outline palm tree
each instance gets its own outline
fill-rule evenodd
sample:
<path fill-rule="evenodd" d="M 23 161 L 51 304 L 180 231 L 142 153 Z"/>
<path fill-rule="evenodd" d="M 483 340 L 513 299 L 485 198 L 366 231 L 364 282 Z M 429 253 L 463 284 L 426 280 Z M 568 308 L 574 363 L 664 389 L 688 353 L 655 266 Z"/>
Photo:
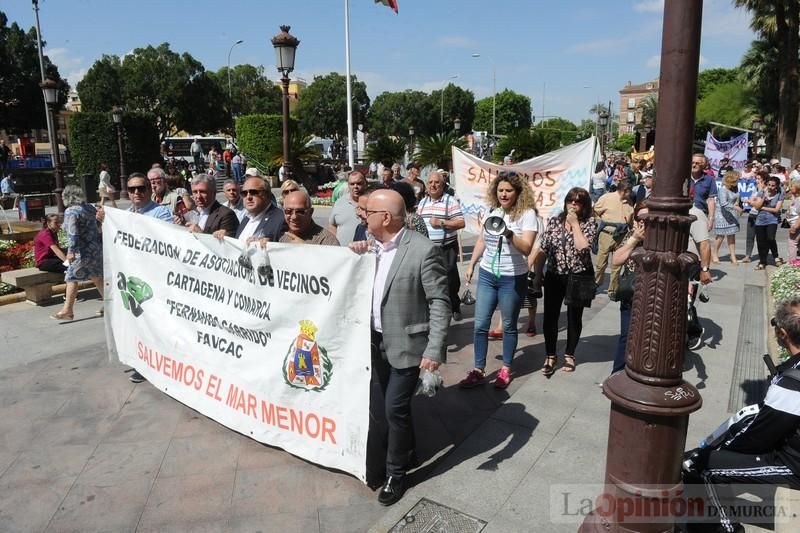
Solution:
<path fill-rule="evenodd" d="M 309 144 L 313 136 L 304 136 L 295 131 L 290 134 L 289 145 L 293 178 L 298 182 L 303 184 L 310 194 L 315 194 L 318 185 L 314 179 L 305 172 L 304 167 L 304 162 L 312 162 L 321 159 L 321 155 L 318 150 Z M 278 168 L 283 165 L 284 160 L 282 140 L 279 136 L 270 146 L 269 155 L 270 160 L 269 163 L 273 168 Z"/>
<path fill-rule="evenodd" d="M 417 144 L 417 150 L 415 156 L 416 161 L 422 166 L 434 165 L 440 168 L 449 169 L 452 158 L 452 146 L 462 149 L 466 148 L 467 144 L 464 138 L 454 132 L 449 132 L 420 138 Z"/>
<path fill-rule="evenodd" d="M 381 137 L 375 143 L 368 146 L 366 151 L 368 159 L 372 161 L 381 162 L 385 167 L 389 167 L 394 163 L 403 159 L 405 151 L 405 143 L 400 140 L 396 140 L 389 137 Z"/>

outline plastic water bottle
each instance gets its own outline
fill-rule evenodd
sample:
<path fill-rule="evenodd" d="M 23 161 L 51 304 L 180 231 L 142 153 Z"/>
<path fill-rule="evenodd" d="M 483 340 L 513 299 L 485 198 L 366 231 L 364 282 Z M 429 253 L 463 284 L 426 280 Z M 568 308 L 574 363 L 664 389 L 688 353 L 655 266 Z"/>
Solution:
<path fill-rule="evenodd" d="M 439 388 L 443 384 L 443 379 L 438 369 L 432 372 L 426 370 L 423 370 L 418 382 L 415 394 L 419 394 L 431 397 L 437 393 Z"/>

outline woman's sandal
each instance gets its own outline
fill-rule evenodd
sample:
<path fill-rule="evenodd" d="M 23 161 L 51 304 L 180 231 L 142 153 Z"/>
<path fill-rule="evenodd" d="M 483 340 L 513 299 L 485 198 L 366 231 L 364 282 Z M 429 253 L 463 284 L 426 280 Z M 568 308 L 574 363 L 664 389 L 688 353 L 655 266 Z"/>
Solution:
<path fill-rule="evenodd" d="M 778 267 L 782 266 L 784 263 L 784 261 L 780 258 L 776 258 L 775 261 L 775 266 Z"/>
<path fill-rule="evenodd" d="M 757 271 L 765 270 L 766 266 L 762 264 L 759 264 L 753 269 Z"/>
<path fill-rule="evenodd" d="M 557 362 L 556 356 L 547 356 L 545 359 L 545 363 L 541 370 L 541 372 L 544 376 L 548 377 L 552 376 L 555 372 L 555 365 Z"/>
<path fill-rule="evenodd" d="M 565 363 L 560 371 L 570 373 L 575 371 L 576 367 L 575 360 L 574 356 L 569 355 L 565 355 Z"/>
<path fill-rule="evenodd" d="M 72 321 L 74 318 L 74 314 L 69 314 L 61 312 L 58 312 L 53 315 L 51 315 L 51 318 L 58 321 Z"/>

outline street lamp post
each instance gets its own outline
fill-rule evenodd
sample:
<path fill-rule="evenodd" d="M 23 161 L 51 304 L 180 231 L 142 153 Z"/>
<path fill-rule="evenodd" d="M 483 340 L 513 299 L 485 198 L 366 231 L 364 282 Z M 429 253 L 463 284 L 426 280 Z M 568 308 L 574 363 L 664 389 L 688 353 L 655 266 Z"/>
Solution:
<path fill-rule="evenodd" d="M 410 144 L 409 153 L 409 157 L 413 159 L 415 145 L 414 147 L 414 136 L 415 130 L 413 126 L 410 126 L 408 131 L 409 131 Z"/>
<path fill-rule="evenodd" d="M 496 134 L 496 94 L 497 96 L 496 87 L 496 65 L 494 61 L 487 55 L 487 59 L 489 59 L 492 65 L 493 100 L 492 115 L 492 136 L 494 137 Z M 482 54 L 478 53 L 473 53 L 472 56 L 474 58 L 480 58 Z"/>
<path fill-rule="evenodd" d="M 125 165 L 124 149 L 122 127 L 122 121 L 124 110 L 124 108 L 120 106 L 114 106 L 112 110 L 112 118 L 116 128 L 119 157 L 120 189 L 120 199 L 128 199 L 127 182 L 127 177 Z"/>
<path fill-rule="evenodd" d="M 230 66 L 230 60 L 232 51 L 234 47 L 244 42 L 240 39 L 235 42 L 230 48 L 227 57 L 227 74 L 229 94 L 229 105 L 230 117 L 233 123 L 232 91 L 231 77 Z"/>
<path fill-rule="evenodd" d="M 605 154 L 605 140 L 606 136 L 605 134 L 606 128 L 608 124 L 609 114 L 604 110 L 599 113 L 598 118 L 598 123 L 600 131 L 599 133 L 600 141 L 600 147 L 601 155 L 604 156 Z"/>
<path fill-rule="evenodd" d="M 280 26 L 281 33 L 272 38 L 271 42 L 275 50 L 277 69 L 282 75 L 281 81 L 283 86 L 283 159 L 284 179 L 291 179 L 292 175 L 292 167 L 290 159 L 289 105 L 289 95 L 288 93 L 290 80 L 288 75 L 294 70 L 295 54 L 300 41 L 289 33 L 290 26 L 286 25 Z"/>
<path fill-rule="evenodd" d="M 59 213 L 64 213 L 64 207 L 62 195 L 64 186 L 63 175 L 63 171 L 58 142 L 55 132 L 55 127 L 53 132 L 49 137 L 51 151 L 52 163 L 54 168 L 55 182 L 56 186 L 54 190 L 56 197 L 56 201 Z M 47 110 L 49 111 L 51 120 L 55 123 L 55 114 L 58 103 L 58 94 L 61 84 L 49 78 L 39 84 L 42 90 Z"/>
<path fill-rule="evenodd" d="M 683 495 L 681 472 L 689 415 L 701 407 L 702 401 L 697 389 L 682 378 L 685 344 L 688 273 L 697 268 L 698 258 L 688 251 L 691 200 L 683 191 L 692 152 L 692 135 L 695 115 L 702 15 L 702 2 L 666 0 L 664 4 L 658 115 L 659 133 L 659 155 L 656 161 L 658 177 L 648 203 L 648 214 L 643 216 L 646 228 L 643 246 L 631 253 L 637 272 L 624 370 L 613 374 L 603 382 L 603 393 L 611 400 L 604 493 L 596 502 L 635 502 L 637 509 L 670 508 L 669 512 L 677 512 L 669 504 Z M 587 516 L 580 529 L 581 533 L 619 531 L 644 532 L 672 532 L 674 515 L 661 516 L 658 522 L 643 514 L 622 517 L 615 513 L 608 513 L 601 507 Z"/>
<path fill-rule="evenodd" d="M 460 134 L 461 125 L 461 121 L 460 117 L 456 117 L 453 122 L 454 126 L 454 130 L 456 134 Z"/>

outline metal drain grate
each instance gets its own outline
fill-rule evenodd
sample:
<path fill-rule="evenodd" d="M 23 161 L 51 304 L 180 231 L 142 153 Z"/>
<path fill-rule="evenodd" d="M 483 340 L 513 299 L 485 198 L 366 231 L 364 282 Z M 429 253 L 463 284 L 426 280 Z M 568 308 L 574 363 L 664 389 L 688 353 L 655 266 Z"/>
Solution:
<path fill-rule="evenodd" d="M 427 499 L 423 498 L 396 524 L 390 529 L 388 533 L 478 533 L 486 526 L 486 522 L 470 516 L 459 511 Z"/>
<path fill-rule="evenodd" d="M 743 297 L 743 308 L 741 312 L 736 348 L 736 353 L 730 392 L 728 408 L 728 412 L 736 412 L 744 406 L 761 401 L 764 397 L 768 384 L 766 378 L 767 370 L 762 358 L 766 348 L 765 329 L 764 288 L 753 285 L 745 285 Z"/>

